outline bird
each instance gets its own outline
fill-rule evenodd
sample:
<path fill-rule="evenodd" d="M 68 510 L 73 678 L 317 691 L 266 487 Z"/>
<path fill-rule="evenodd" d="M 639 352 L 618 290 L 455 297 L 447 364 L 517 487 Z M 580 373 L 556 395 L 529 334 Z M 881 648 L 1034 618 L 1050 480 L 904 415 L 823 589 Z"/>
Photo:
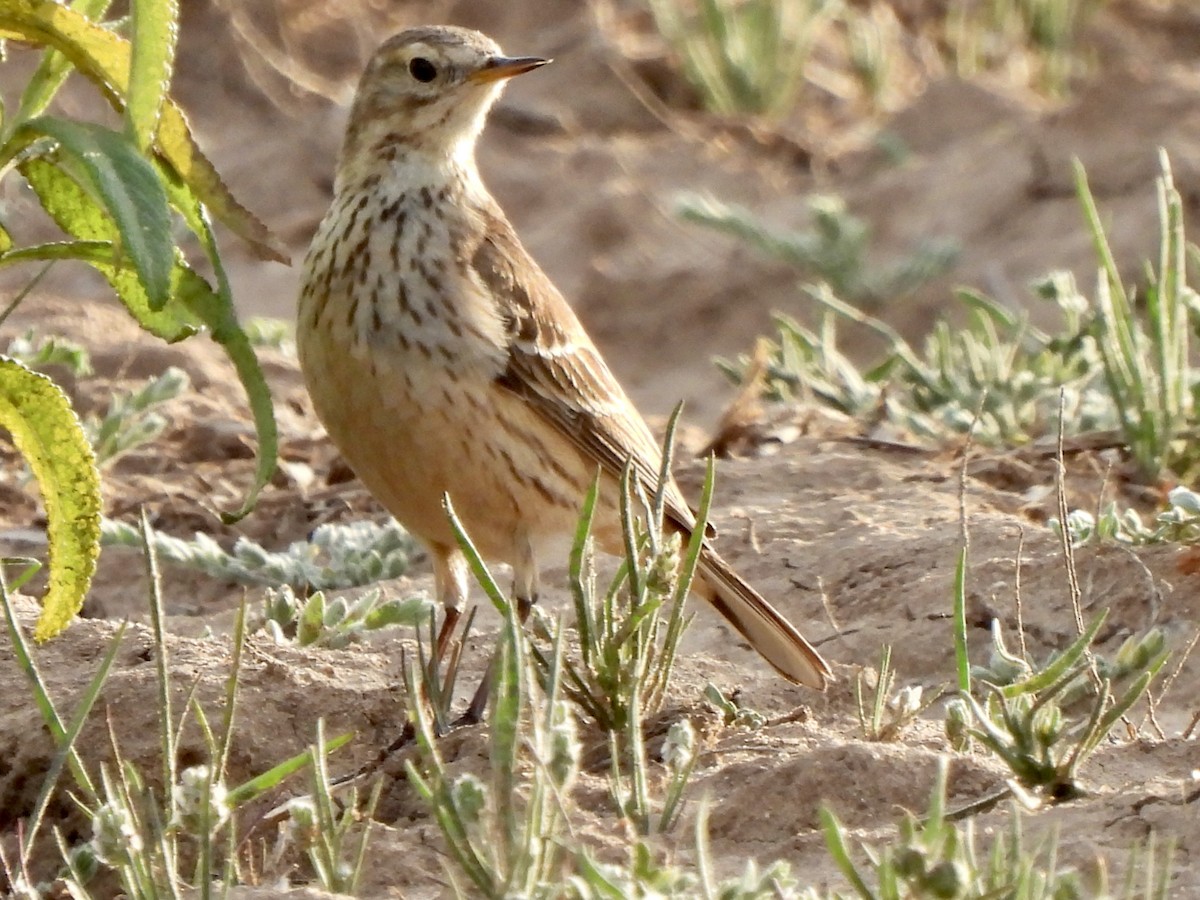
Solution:
<path fill-rule="evenodd" d="M 534 56 L 508 56 L 485 34 L 459 27 L 422 25 L 385 39 L 366 64 L 352 102 L 334 179 L 333 198 L 305 256 L 297 313 L 297 354 L 315 412 L 346 461 L 371 494 L 427 548 L 444 617 L 437 641 L 439 658 L 468 601 L 469 571 L 442 502 L 447 495 L 484 560 L 511 565 L 514 593 L 523 619 L 538 598 L 540 566 L 570 545 L 586 494 L 601 479 L 593 535 L 602 550 L 622 553 L 618 486 L 625 466 L 649 495 L 658 483 L 663 452 L 567 301 L 521 243 L 512 225 L 481 179 L 474 153 L 489 111 L 510 78 L 540 68 L 551 60 Z M 790 681 L 823 691 L 832 674 L 828 664 L 808 641 L 717 553 L 709 537 L 705 537 L 692 590 L 715 607 L 765 660 Z M 666 529 L 688 540 L 696 525 L 695 516 L 673 478 L 665 490 Z M 563 184 L 564 203 L 575 188 Z"/>

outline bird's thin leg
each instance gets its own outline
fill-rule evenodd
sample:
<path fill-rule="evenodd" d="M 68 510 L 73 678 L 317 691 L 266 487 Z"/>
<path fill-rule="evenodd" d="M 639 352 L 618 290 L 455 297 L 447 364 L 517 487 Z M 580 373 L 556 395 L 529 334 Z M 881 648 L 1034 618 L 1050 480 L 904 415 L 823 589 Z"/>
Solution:
<path fill-rule="evenodd" d="M 436 639 L 434 659 L 440 664 L 444 658 L 448 647 L 462 616 L 461 610 L 450 608 L 445 608 L 443 620 Z"/>
<path fill-rule="evenodd" d="M 439 671 L 461 619 L 468 594 L 468 568 L 465 558 L 458 550 L 441 545 L 431 545 L 429 549 L 433 561 L 436 599 L 444 608 L 444 618 L 436 640 L 432 664 L 435 672 Z M 379 755 L 379 763 L 415 739 L 415 727 L 410 720 L 405 725 L 401 732 Z M 426 700 L 430 697 L 427 684 L 424 692 Z"/>
<path fill-rule="evenodd" d="M 514 579 L 513 592 L 517 605 L 518 620 L 523 627 L 538 597 L 538 571 L 530 552 L 523 563 L 514 567 Z M 481 721 L 486 710 L 498 664 L 498 649 L 493 654 L 486 671 L 465 713 L 456 722 L 456 727 L 476 724 Z"/>
<path fill-rule="evenodd" d="M 468 569 L 466 561 L 461 552 L 442 547 L 433 548 L 435 582 L 438 601 L 443 605 L 444 618 L 436 640 L 434 660 L 440 665 L 444 658 L 462 616 L 468 593 Z"/>

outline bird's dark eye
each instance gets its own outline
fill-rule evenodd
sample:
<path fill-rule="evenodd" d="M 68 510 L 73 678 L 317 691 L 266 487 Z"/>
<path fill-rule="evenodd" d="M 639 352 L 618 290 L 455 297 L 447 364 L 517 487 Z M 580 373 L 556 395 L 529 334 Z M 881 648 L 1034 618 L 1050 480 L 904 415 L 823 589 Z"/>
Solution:
<path fill-rule="evenodd" d="M 409 64 L 409 71 L 413 78 L 422 83 L 428 83 L 434 80 L 437 75 L 437 70 L 433 63 L 422 57 L 418 57 L 411 60 Z"/>

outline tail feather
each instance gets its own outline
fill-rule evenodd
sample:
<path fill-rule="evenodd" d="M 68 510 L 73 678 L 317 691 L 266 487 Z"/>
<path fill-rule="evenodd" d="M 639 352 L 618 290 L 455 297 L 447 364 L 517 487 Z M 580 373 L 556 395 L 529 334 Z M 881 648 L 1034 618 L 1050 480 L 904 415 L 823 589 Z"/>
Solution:
<path fill-rule="evenodd" d="M 812 645 L 752 587 L 744 580 L 717 554 L 706 548 L 700 558 L 694 590 L 717 609 L 781 675 L 793 682 L 822 691 L 832 676 L 829 666 Z"/>

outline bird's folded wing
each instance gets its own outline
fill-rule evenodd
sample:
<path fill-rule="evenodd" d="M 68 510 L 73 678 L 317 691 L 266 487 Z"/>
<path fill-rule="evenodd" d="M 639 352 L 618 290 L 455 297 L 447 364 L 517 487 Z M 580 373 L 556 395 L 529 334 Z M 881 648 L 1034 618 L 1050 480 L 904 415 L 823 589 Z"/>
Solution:
<path fill-rule="evenodd" d="M 521 245 L 508 222 L 497 211 L 471 256 L 471 265 L 482 283 L 498 299 L 509 340 L 507 366 L 498 378 L 500 385 L 523 399 L 608 474 L 618 478 L 629 461 L 647 493 L 653 491 L 658 482 L 662 453 L 650 430 L 608 368 L 569 305 Z M 673 481 L 666 495 L 666 514 L 679 526 L 690 532 L 695 518 Z"/>

